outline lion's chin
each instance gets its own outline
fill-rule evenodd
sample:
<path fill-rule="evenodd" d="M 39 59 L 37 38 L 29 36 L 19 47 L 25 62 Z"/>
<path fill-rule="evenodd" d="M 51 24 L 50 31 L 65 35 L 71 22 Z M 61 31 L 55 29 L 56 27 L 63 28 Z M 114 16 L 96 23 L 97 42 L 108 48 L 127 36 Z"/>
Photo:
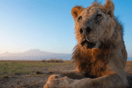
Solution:
<path fill-rule="evenodd" d="M 85 42 L 84 40 L 81 44 L 83 48 L 84 45 L 87 49 L 89 49 L 95 48 L 96 43 L 92 43 L 87 41 L 86 39 Z"/>

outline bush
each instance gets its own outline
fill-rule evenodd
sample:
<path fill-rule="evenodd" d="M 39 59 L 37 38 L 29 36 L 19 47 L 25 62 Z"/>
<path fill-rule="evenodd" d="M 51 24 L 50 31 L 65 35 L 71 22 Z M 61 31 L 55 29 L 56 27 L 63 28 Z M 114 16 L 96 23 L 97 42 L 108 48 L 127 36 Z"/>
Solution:
<path fill-rule="evenodd" d="M 55 59 L 57 58 L 54 59 L 52 58 L 48 60 L 43 59 L 42 62 L 63 62 L 63 60 L 61 59 Z"/>
<path fill-rule="evenodd" d="M 47 62 L 46 59 L 42 59 L 44 60 L 41 60 L 41 62 Z"/>

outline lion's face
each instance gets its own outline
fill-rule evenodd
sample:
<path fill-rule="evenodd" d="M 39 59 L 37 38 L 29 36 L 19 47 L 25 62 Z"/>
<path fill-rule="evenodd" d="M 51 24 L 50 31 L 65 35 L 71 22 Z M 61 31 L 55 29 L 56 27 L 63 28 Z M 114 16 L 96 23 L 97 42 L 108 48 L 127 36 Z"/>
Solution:
<path fill-rule="evenodd" d="M 105 14 L 98 8 L 93 8 L 95 7 L 91 8 L 89 7 L 85 9 L 84 9 L 78 17 L 75 23 L 76 29 L 75 27 L 76 31 L 75 29 L 76 33 L 76 37 L 78 41 L 82 46 L 86 46 L 88 48 L 98 47 L 100 40 L 100 39 L 104 32 L 107 28 L 105 27 L 108 27 L 110 22 L 109 17 Z"/>
<path fill-rule="evenodd" d="M 80 43 L 80 46 L 84 47 L 84 46 L 88 49 L 94 48 L 98 48 L 101 42 L 105 41 L 103 40 L 108 40 L 108 37 L 109 39 L 112 35 L 114 30 L 114 28 L 110 26 L 113 25 L 114 25 L 112 13 L 110 9 L 107 13 L 107 11 L 105 11 L 105 6 L 100 5 L 100 4 L 95 3 L 89 7 L 85 8 L 78 6 L 77 6 L 72 9 L 72 13 L 75 23 L 75 30 L 76 38 L 78 42 L 79 45 Z"/>

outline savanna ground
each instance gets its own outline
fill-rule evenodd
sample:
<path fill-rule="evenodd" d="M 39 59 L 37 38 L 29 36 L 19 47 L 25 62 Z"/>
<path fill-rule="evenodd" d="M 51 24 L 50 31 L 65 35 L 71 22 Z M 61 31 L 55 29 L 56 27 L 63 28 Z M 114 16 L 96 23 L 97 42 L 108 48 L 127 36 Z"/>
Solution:
<path fill-rule="evenodd" d="M 74 70 L 74 66 L 72 62 L 73 61 L 56 62 L 34 61 L 0 61 L 0 88 L 43 88 L 43 86 L 46 82 L 48 78 L 51 74 L 53 74 L 54 71 L 59 71 Z M 129 83 L 131 87 L 132 88 L 132 61 L 127 61 L 126 67 L 125 69 L 127 73 Z"/>

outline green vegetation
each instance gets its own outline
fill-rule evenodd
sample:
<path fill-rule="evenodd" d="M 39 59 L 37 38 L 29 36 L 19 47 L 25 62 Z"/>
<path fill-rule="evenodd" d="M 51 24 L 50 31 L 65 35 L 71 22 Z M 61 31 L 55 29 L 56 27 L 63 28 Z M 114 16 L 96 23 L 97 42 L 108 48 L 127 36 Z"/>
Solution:
<path fill-rule="evenodd" d="M 62 63 L 57 63 L 49 62 L 35 61 L 0 61 L 0 75 L 3 75 L 3 77 L 6 73 L 7 75 L 20 74 L 27 74 L 34 75 L 35 72 L 38 71 L 45 69 L 47 67 L 51 67 L 57 65 L 66 65 L 71 64 L 71 61 L 65 61 Z M 43 74 L 37 74 L 40 75 L 45 75 Z"/>

